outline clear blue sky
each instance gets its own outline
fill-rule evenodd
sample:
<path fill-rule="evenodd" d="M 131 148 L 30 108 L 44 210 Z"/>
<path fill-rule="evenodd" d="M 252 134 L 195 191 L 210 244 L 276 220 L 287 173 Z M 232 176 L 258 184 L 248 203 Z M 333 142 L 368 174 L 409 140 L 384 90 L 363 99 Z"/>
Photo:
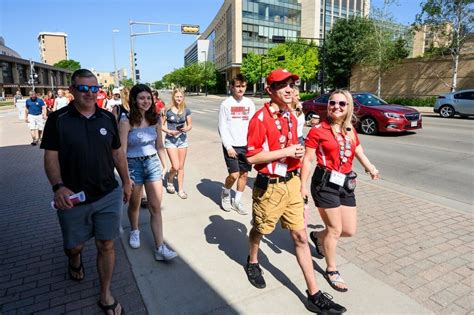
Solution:
<path fill-rule="evenodd" d="M 199 24 L 203 31 L 210 23 L 222 4 L 223 0 L 79 0 L 0 0 L 0 36 L 4 37 L 7 46 L 15 50 L 25 59 L 31 58 L 36 61 L 40 60 L 38 48 L 37 38 L 38 32 L 63 32 L 68 33 L 69 57 L 80 62 L 83 67 L 96 69 L 100 71 L 113 71 L 112 29 L 117 29 L 121 32 L 115 34 L 115 46 L 117 67 L 129 69 L 129 53 L 130 49 L 129 28 L 128 20 L 162 23 L 183 24 Z M 159 79 L 165 74 L 183 65 L 184 51 L 197 37 L 193 35 L 165 34 L 142 36 L 136 38 L 135 50 L 138 56 L 138 64 L 141 71 L 141 80 L 147 82 L 152 82 Z M 399 5 L 392 5 L 394 20 L 407 25 L 413 21 L 416 13 L 420 11 L 420 0 L 398 0 Z M 383 0 L 372 0 L 372 5 L 379 6 L 383 5 Z M 141 31 L 138 27 L 135 31 Z"/>

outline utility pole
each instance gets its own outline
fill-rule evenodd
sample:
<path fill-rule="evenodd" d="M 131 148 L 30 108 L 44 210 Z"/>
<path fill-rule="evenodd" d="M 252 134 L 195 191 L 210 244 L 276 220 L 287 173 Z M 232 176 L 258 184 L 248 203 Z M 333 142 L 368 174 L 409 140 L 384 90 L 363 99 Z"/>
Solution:
<path fill-rule="evenodd" d="M 148 35 L 152 35 L 164 33 L 177 33 L 186 34 L 199 35 L 199 25 L 179 24 L 162 23 L 142 22 L 135 21 L 129 20 L 130 32 L 131 59 L 132 77 L 135 84 L 139 78 L 139 70 L 135 68 L 138 65 L 134 62 L 136 61 L 134 47 L 134 37 Z M 139 32 L 135 33 L 133 30 L 133 25 L 146 25 L 148 28 L 148 30 L 144 32 Z M 153 27 L 164 27 L 164 30 L 154 31 L 150 30 Z"/>
<path fill-rule="evenodd" d="M 119 86 L 117 70 L 116 61 L 115 44 L 115 33 L 117 33 L 120 31 L 116 29 L 115 29 L 113 30 L 112 31 L 113 48 L 113 52 L 114 70 L 114 83 L 115 87 L 117 87 Z"/>

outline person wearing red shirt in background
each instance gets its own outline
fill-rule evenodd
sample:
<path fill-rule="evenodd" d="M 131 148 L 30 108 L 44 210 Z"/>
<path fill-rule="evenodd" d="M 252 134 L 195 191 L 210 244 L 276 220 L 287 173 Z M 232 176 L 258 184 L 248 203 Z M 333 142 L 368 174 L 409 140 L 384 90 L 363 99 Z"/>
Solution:
<path fill-rule="evenodd" d="M 104 108 L 104 103 L 107 98 L 107 93 L 101 88 L 97 94 L 97 98 L 96 102 L 97 104 L 100 108 Z"/>
<path fill-rule="evenodd" d="M 163 112 L 165 107 L 165 103 L 159 98 L 159 94 L 158 91 L 153 91 L 153 95 L 154 101 L 156 108 L 156 112 L 160 114 L 161 115 L 163 115 Z"/>
<path fill-rule="evenodd" d="M 352 171 L 352 163 L 355 156 L 373 179 L 379 179 L 379 173 L 375 166 L 370 162 L 364 153 L 356 132 L 352 124 L 354 106 L 351 94 L 345 90 L 336 90 L 329 96 L 327 119 L 311 129 L 306 138 L 306 149 L 301 172 L 301 195 L 307 198 L 308 193 L 306 185 L 312 166 L 312 161 L 317 157 L 317 166 L 311 179 L 311 193 L 326 228 L 319 232 L 313 232 L 309 235 L 315 244 L 317 258 L 326 258 L 327 267 L 325 274 L 326 279 L 333 289 L 340 292 L 346 292 L 348 288 L 336 267 L 336 248 L 339 237 L 352 237 L 356 232 L 357 220 L 356 202 L 354 192 L 357 174 Z"/>
<path fill-rule="evenodd" d="M 296 257 L 305 279 L 307 287 L 307 299 L 306 308 L 312 312 L 340 314 L 346 311 L 344 307 L 332 301 L 329 296 L 318 289 L 313 268 L 313 263 L 307 237 L 304 219 L 304 202 L 300 192 L 301 184 L 297 172 L 301 165 L 301 159 L 304 153 L 304 147 L 298 143 L 297 132 L 297 119 L 290 113 L 289 108 L 293 99 L 295 82 L 299 77 L 283 69 L 276 69 L 271 72 L 267 78 L 268 86 L 266 90 L 272 100 L 255 113 L 249 124 L 248 135 L 248 147 L 247 158 L 249 163 L 253 164 L 258 173 L 254 183 L 252 212 L 253 212 L 252 228 L 249 235 L 249 254 L 246 267 L 246 272 L 249 282 L 259 289 L 263 289 L 266 285 L 257 257 L 260 242 L 263 236 L 272 232 L 279 220 L 283 229 L 289 229 L 294 245 Z"/>
<path fill-rule="evenodd" d="M 54 110 L 54 107 L 55 99 L 52 91 L 48 91 L 46 96 L 45 96 L 43 100 L 46 105 L 47 116 L 48 114 Z"/>

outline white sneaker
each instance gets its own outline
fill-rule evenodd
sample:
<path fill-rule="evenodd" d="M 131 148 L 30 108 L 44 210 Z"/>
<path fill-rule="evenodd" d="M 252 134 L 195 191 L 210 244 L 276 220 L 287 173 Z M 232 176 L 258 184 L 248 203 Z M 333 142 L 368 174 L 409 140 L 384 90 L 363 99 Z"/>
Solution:
<path fill-rule="evenodd" d="M 132 230 L 131 232 L 130 230 L 129 243 L 130 247 L 136 249 L 140 247 L 140 231 L 138 230 Z"/>
<path fill-rule="evenodd" d="M 249 213 L 245 210 L 243 205 L 241 201 L 238 201 L 233 203 L 232 208 L 234 210 L 238 213 L 242 215 L 245 215 Z"/>
<path fill-rule="evenodd" d="M 228 212 L 232 210 L 231 197 L 230 192 L 229 194 L 225 194 L 224 189 L 221 194 L 221 205 L 224 211 Z"/>
<path fill-rule="evenodd" d="M 170 249 L 164 244 L 162 244 L 159 248 L 155 250 L 155 259 L 158 261 L 164 261 L 162 260 L 168 261 L 178 256 L 177 253 Z"/>

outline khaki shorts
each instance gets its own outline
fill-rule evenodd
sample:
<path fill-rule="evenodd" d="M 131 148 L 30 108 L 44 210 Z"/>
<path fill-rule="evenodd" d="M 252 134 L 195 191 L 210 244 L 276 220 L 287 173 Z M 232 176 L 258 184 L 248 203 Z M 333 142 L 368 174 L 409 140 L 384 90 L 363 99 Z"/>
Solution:
<path fill-rule="evenodd" d="M 300 192 L 301 186 L 301 182 L 298 176 L 295 176 L 286 182 L 281 182 L 273 184 L 269 184 L 266 191 L 260 188 L 254 186 L 252 195 L 253 201 L 252 209 L 253 213 L 253 226 L 260 234 L 269 234 L 274 230 L 277 223 L 280 219 L 282 228 L 295 231 L 301 230 L 305 228 L 304 219 L 304 202 Z"/>
<path fill-rule="evenodd" d="M 28 115 L 28 125 L 30 130 L 38 130 L 42 131 L 44 127 L 44 120 L 41 114 L 39 115 L 30 115 L 32 114 Z"/>

